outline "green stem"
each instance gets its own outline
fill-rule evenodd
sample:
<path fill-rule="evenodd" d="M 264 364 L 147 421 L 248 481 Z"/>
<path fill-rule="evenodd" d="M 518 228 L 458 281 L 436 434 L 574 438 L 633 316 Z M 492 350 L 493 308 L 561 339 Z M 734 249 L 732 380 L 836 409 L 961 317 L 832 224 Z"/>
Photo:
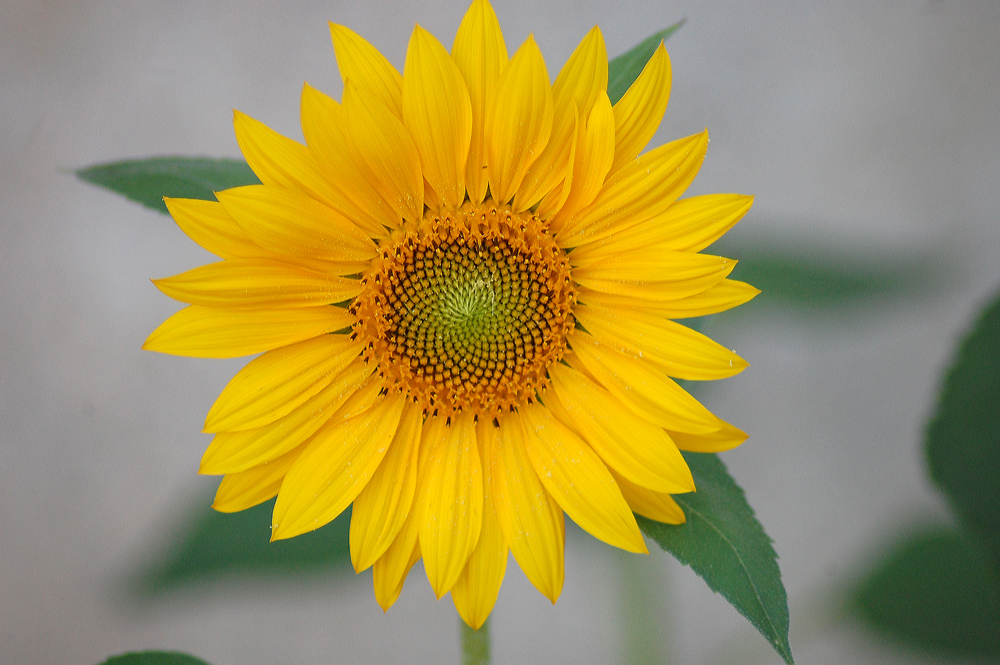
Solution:
<path fill-rule="evenodd" d="M 463 656 L 462 661 L 463 665 L 488 665 L 491 661 L 491 650 L 489 624 L 488 619 L 478 630 L 474 630 L 460 619 L 462 651 Z"/>
<path fill-rule="evenodd" d="M 621 615 L 625 652 L 624 662 L 630 665 L 665 665 L 671 661 L 663 640 L 663 632 L 669 629 L 668 614 L 665 601 L 666 590 L 660 565 L 662 561 L 655 560 L 652 556 L 644 557 L 624 552 L 614 552 L 620 563 L 620 573 L 622 585 L 622 602 Z"/>

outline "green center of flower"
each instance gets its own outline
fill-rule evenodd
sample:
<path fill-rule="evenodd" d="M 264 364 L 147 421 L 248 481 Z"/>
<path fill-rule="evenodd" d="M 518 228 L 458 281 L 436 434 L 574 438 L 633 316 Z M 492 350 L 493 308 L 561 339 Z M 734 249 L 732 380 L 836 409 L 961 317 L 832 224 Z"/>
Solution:
<path fill-rule="evenodd" d="M 474 413 L 495 415 L 531 398 L 546 381 L 546 368 L 563 356 L 566 335 L 573 325 L 570 309 L 575 299 L 567 259 L 537 217 L 518 215 L 489 201 L 477 206 L 468 203 L 457 211 L 428 213 L 417 227 L 405 230 L 382 251 L 371 272 L 365 276 L 365 289 L 352 306 L 359 320 L 356 330 L 366 342 L 366 354 L 389 384 L 403 390 L 430 411 L 435 409 L 448 415 L 458 410 L 471 409 Z"/>

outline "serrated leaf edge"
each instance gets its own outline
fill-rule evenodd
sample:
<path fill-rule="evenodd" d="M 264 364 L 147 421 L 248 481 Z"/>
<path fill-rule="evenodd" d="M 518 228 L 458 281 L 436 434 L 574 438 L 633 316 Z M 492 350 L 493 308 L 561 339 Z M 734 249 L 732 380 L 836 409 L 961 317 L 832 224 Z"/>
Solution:
<path fill-rule="evenodd" d="M 712 528 L 731 548 L 747 578 L 762 610 L 774 635 L 781 635 L 764 604 L 762 597 L 739 550 L 718 526 L 703 513 L 692 507 L 688 502 L 683 500 L 683 495 L 678 495 L 674 498 L 692 515 L 696 515 Z M 791 665 L 795 662 L 791 653 L 790 646 L 786 649 L 784 644 L 778 638 L 768 639 L 782 658 Z M 722 595 L 739 611 L 728 594 L 720 589 L 712 589 Z M 765 532 L 764 535 L 770 544 L 774 542 Z M 693 568 L 690 563 L 682 562 Z M 744 617 L 753 622 L 748 616 L 744 615 Z M 778 556 L 775 552 L 775 561 Z M 703 578 L 708 584 L 708 580 Z"/>

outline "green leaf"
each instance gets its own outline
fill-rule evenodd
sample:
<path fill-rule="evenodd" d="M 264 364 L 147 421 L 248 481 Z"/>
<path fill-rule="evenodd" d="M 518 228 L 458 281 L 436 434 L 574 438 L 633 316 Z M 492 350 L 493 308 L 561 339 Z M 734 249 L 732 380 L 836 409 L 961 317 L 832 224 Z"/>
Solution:
<path fill-rule="evenodd" d="M 925 262 L 908 257 L 897 262 L 871 260 L 831 248 L 796 248 L 784 243 L 776 243 L 766 250 L 752 247 L 714 248 L 710 253 L 731 254 L 740 261 L 730 277 L 752 284 L 763 292 L 753 302 L 779 302 L 812 309 L 827 308 L 889 295 L 900 295 L 926 286 L 933 271 Z"/>
<path fill-rule="evenodd" d="M 105 661 L 100 665 L 209 665 L 205 661 L 186 654 L 175 652 L 151 651 L 132 652 L 112 657 Z"/>
<path fill-rule="evenodd" d="M 75 174 L 83 180 L 118 193 L 129 199 L 162 213 L 168 213 L 163 201 L 163 197 L 215 200 L 214 192 L 242 185 L 259 184 L 259 181 L 245 162 L 239 160 L 180 157 L 155 157 L 147 159 L 122 161 L 97 165 L 78 170 Z"/>
<path fill-rule="evenodd" d="M 609 62 L 609 76 L 607 92 L 612 104 L 616 104 L 637 78 L 661 42 L 667 39 L 685 23 L 685 19 L 682 20 L 665 29 L 655 33 L 624 54 L 618 56 Z"/>
<path fill-rule="evenodd" d="M 850 608 L 870 626 L 902 643 L 931 652 L 946 653 L 953 656 L 1000 657 L 1000 598 L 996 592 L 996 579 L 981 546 L 956 530 L 939 528 L 915 533 L 894 547 L 860 585 L 853 596 Z"/>
<path fill-rule="evenodd" d="M 756 519 L 740 488 L 729 475 L 723 463 L 713 454 L 684 453 L 697 487 L 697 492 L 672 496 L 684 509 L 688 521 L 683 526 L 668 525 L 637 516 L 637 520 L 644 533 L 703 578 L 711 589 L 723 595 L 769 642 L 786 663 L 793 663 L 788 637 L 789 617 L 786 595 L 772 542 Z"/>
<path fill-rule="evenodd" d="M 273 500 L 237 513 L 219 513 L 210 508 L 207 501 L 192 514 L 187 516 L 181 533 L 167 549 L 164 559 L 139 574 L 137 588 L 140 593 L 151 595 L 194 580 L 220 579 L 235 576 L 299 573 L 321 573 L 353 571 L 350 560 L 349 539 L 350 509 L 331 523 L 315 531 L 286 540 L 269 542 Z"/>
<path fill-rule="evenodd" d="M 982 312 L 972 331 L 960 346 L 954 365 L 950 370 L 939 398 L 937 410 L 927 430 L 926 449 L 932 478 L 946 493 L 967 529 L 976 537 L 980 538 L 1000 571 L 1000 446 L 1000 297 Z"/>

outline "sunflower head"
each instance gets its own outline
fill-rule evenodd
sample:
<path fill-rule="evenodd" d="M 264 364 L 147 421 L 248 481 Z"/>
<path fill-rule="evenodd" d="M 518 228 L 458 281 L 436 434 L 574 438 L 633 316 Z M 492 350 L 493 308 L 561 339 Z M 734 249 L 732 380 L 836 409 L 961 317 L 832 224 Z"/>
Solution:
<path fill-rule="evenodd" d="M 478 628 L 494 606 L 510 551 L 534 586 L 555 602 L 563 583 L 564 514 L 601 540 L 630 551 L 646 551 L 633 513 L 675 524 L 685 517 L 670 495 L 695 489 L 681 451 L 715 452 L 740 444 L 747 435 L 716 417 L 674 382 L 731 377 L 747 365 L 737 354 L 673 320 L 722 311 L 753 298 L 754 287 L 728 278 L 736 261 L 700 253 L 747 212 L 750 196 L 712 195 L 680 199 L 705 157 L 705 131 L 644 152 L 666 108 L 672 70 L 662 43 L 620 101 L 608 98 L 608 59 L 600 29 L 589 31 L 553 82 L 531 36 L 509 57 L 495 14 L 486 0 L 474 0 L 449 51 L 418 25 L 412 34 L 402 75 L 362 37 L 339 24 L 330 27 L 345 90 L 339 102 L 306 85 L 302 95 L 303 145 L 238 112 L 234 122 L 241 151 L 263 184 L 217 192 L 217 201 L 167 200 L 178 226 L 222 260 L 155 283 L 165 294 L 189 304 L 149 335 L 144 348 L 185 356 L 226 357 L 260 354 L 233 378 L 208 413 L 204 430 L 216 434 L 202 460 L 201 473 L 224 475 L 214 505 L 221 511 L 240 510 L 275 497 L 272 538 L 287 538 L 321 527 L 353 504 L 350 553 L 357 571 L 372 567 L 376 599 L 386 609 L 397 599 L 411 565 L 422 558 L 429 582 L 439 597 L 449 592 L 464 620 Z"/>

